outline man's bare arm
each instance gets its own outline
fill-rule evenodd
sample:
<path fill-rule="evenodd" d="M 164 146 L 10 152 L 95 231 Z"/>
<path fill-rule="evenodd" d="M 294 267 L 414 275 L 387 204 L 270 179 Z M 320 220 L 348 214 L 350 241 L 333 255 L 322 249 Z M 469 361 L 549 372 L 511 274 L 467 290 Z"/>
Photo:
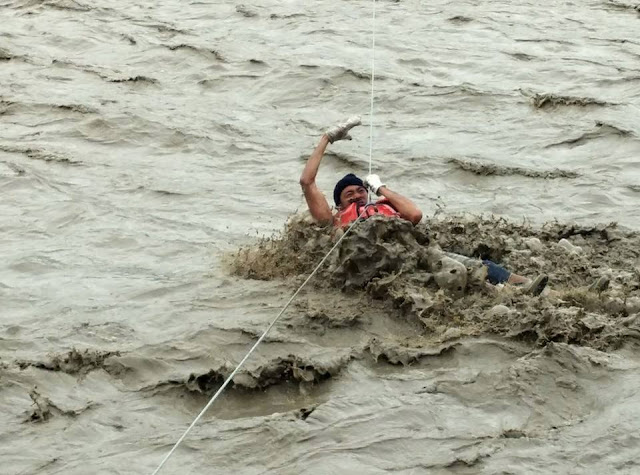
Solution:
<path fill-rule="evenodd" d="M 398 193 L 391 190 L 383 184 L 378 190 L 378 194 L 385 197 L 396 210 L 402 218 L 412 222 L 415 226 L 422 218 L 422 212 L 412 201 Z"/>
<path fill-rule="evenodd" d="M 312 153 L 306 165 L 300 178 L 300 183 L 307 203 L 312 216 L 316 221 L 322 224 L 328 224 L 333 222 L 333 216 L 328 202 L 320 190 L 318 189 L 315 181 L 321 160 L 328 144 L 341 140 L 351 140 L 349 133 L 350 129 L 361 124 L 360 117 L 355 116 L 350 118 L 345 122 L 332 127 L 321 137 L 320 141 Z"/>
<path fill-rule="evenodd" d="M 391 190 L 381 181 L 379 176 L 375 174 L 370 174 L 365 178 L 364 183 L 371 191 L 380 196 L 384 196 L 396 210 L 402 218 L 412 222 L 415 226 L 422 218 L 422 213 L 418 207 L 410 200 L 402 195 Z"/>
<path fill-rule="evenodd" d="M 324 195 L 318 188 L 315 181 L 320 164 L 327 146 L 330 141 L 328 134 L 324 134 L 307 162 L 300 178 L 300 182 L 308 207 L 313 218 L 320 224 L 330 224 L 333 220 L 333 216 L 329 205 Z"/>

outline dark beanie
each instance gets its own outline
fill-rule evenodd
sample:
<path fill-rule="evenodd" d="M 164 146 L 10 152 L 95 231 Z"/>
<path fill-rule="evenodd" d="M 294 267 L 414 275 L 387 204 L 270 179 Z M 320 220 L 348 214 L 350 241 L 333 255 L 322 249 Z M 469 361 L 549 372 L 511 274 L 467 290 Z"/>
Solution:
<path fill-rule="evenodd" d="M 334 190 L 333 195 L 336 206 L 340 206 L 340 196 L 342 191 L 347 187 L 351 185 L 364 186 L 363 181 L 354 174 L 351 173 L 346 175 L 340 180 L 336 183 Z"/>

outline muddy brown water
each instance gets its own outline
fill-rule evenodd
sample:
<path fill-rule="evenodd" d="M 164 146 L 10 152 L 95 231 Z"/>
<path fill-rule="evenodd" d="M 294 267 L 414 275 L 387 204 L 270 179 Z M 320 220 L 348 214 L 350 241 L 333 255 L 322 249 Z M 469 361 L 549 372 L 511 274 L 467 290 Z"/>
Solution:
<path fill-rule="evenodd" d="M 475 290 L 458 301 L 419 281 L 427 270 L 412 270 L 393 282 L 379 278 L 400 273 L 398 265 L 372 271 L 377 286 L 344 289 L 335 272 L 312 284 L 293 305 L 228 390 L 169 461 L 162 473 L 322 474 L 637 473 L 640 442 L 638 319 L 638 232 L 640 220 L 640 12 L 628 0 L 571 2 L 378 1 L 373 166 L 389 186 L 410 196 L 423 210 L 431 238 L 455 252 L 485 252 L 521 273 L 549 272 L 561 296 L 524 297 L 507 289 L 497 295 Z M 150 474 L 295 289 L 311 258 L 329 243 L 319 234 L 296 233 L 298 256 L 276 246 L 260 260 L 241 261 L 233 272 L 227 259 L 243 245 L 255 250 L 260 238 L 281 232 L 290 214 L 305 209 L 297 181 L 306 158 L 327 125 L 359 113 L 365 125 L 352 131 L 355 140 L 332 145 L 317 180 L 329 198 L 336 179 L 350 171 L 364 175 L 368 169 L 371 2 L 148 2 L 49 0 L 6 0 L 0 3 L 0 249 L 4 258 L 0 270 L 0 472 L 8 474 Z M 610 289 L 595 298 L 578 290 L 604 272 L 613 277 Z M 285 270 L 263 274 L 265 263 L 281 262 Z M 381 262 L 404 250 L 389 247 Z M 463 211 L 477 217 L 450 218 Z M 557 244 L 562 238 L 580 249 Z"/>

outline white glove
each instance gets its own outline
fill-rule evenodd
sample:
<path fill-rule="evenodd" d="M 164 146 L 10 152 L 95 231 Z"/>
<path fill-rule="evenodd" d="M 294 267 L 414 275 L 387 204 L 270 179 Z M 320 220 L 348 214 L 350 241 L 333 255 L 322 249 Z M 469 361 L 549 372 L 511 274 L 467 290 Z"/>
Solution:
<path fill-rule="evenodd" d="M 364 185 L 377 195 L 379 195 L 379 189 L 384 186 L 386 186 L 381 180 L 377 174 L 370 174 L 363 181 Z"/>
<path fill-rule="evenodd" d="M 350 129 L 356 126 L 361 124 L 361 120 L 359 116 L 355 116 L 350 118 L 345 122 L 332 127 L 325 132 L 328 137 L 331 144 L 339 140 L 351 140 L 352 138 L 348 133 Z"/>

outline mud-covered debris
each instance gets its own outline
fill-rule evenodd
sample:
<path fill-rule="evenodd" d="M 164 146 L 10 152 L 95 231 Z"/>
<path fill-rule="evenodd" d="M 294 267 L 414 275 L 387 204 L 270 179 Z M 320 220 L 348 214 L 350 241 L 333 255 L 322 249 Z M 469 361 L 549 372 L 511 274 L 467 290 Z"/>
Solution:
<path fill-rule="evenodd" d="M 472 18 L 461 15 L 457 15 L 455 16 L 447 19 L 447 21 L 448 21 L 455 24 L 463 24 L 468 23 L 473 21 L 473 19 Z"/>
<path fill-rule="evenodd" d="M 551 179 L 566 178 L 576 178 L 580 175 L 575 171 L 558 169 L 546 170 L 539 170 L 527 168 L 510 166 L 476 160 L 454 158 L 450 158 L 446 161 L 459 169 L 465 171 L 481 176 L 510 176 L 515 175 L 533 178 Z"/>
<path fill-rule="evenodd" d="M 406 366 L 419 361 L 423 358 L 429 357 L 440 356 L 451 352 L 455 350 L 456 343 L 441 345 L 433 347 L 416 347 L 408 346 L 399 342 L 395 342 L 373 338 L 365 350 L 373 356 L 376 361 L 384 361 L 396 365 L 402 365 Z"/>
<path fill-rule="evenodd" d="M 149 84 L 157 84 L 158 80 L 154 78 L 142 75 L 135 75 L 137 76 L 132 76 L 118 77 L 114 78 L 105 76 L 103 78 L 112 83 L 126 83 Z"/>
<path fill-rule="evenodd" d="M 40 395 L 36 388 L 33 388 L 29 393 L 30 398 L 33 402 L 33 409 L 29 414 L 25 422 L 45 422 L 50 419 L 52 415 L 51 408 L 51 403 L 49 399 Z"/>
<path fill-rule="evenodd" d="M 415 226 L 401 219 L 372 218 L 358 224 L 336 249 L 310 284 L 329 293 L 334 292 L 337 303 L 345 291 L 362 297 L 362 316 L 377 301 L 384 302 L 396 317 L 419 325 L 428 341 L 442 341 L 450 328 L 456 328 L 460 337 L 488 334 L 504 335 L 541 346 L 553 341 L 592 346 L 599 349 L 616 348 L 637 337 L 637 329 L 622 324 L 623 319 L 638 311 L 640 297 L 640 235 L 612 224 L 582 226 L 578 224 L 554 222 L 535 227 L 525 222 L 517 223 L 501 218 L 464 215 L 437 217 Z M 282 234 L 240 251 L 231 259 L 231 267 L 237 275 L 262 279 L 285 278 L 298 282 L 309 273 L 332 246 L 337 237 L 334 229 L 317 227 L 302 219 L 292 219 Z M 519 287 L 508 285 L 496 287 L 487 284 L 481 259 L 489 259 L 516 273 L 532 278 L 541 274 L 549 275 L 549 289 L 539 297 L 527 295 Z M 311 307 L 303 310 L 309 320 L 315 320 L 326 327 L 329 322 L 345 322 L 340 309 L 324 306 L 316 312 Z M 450 264 L 445 251 L 467 256 L 464 266 Z M 595 292 L 588 288 L 602 276 L 610 278 L 609 287 Z M 410 361 L 412 357 L 397 357 L 388 352 L 391 361 Z"/>
<path fill-rule="evenodd" d="M 540 109 L 562 106 L 578 106 L 582 107 L 591 106 L 602 106 L 611 105 L 608 102 L 588 97 L 562 96 L 550 93 L 539 93 L 532 97 L 532 103 L 534 107 Z"/>
<path fill-rule="evenodd" d="M 13 57 L 13 55 L 8 51 L 6 49 L 0 48 L 0 61 L 8 61 L 12 59 Z"/>
<path fill-rule="evenodd" d="M 315 410 L 317 406 L 310 406 L 312 407 L 304 408 L 300 408 L 298 411 L 298 418 L 302 420 L 306 420 Z"/>
<path fill-rule="evenodd" d="M 305 322 L 305 326 L 312 329 L 319 330 L 325 330 L 331 328 L 345 328 L 357 326 L 362 321 L 362 315 L 353 311 L 349 311 L 336 315 L 327 311 L 327 309 L 308 309 L 303 315 Z"/>
<path fill-rule="evenodd" d="M 243 4 L 238 4 L 240 5 L 236 5 L 236 12 L 239 13 L 245 17 L 249 18 L 258 16 L 258 13 L 254 10 L 250 8 Z"/>
<path fill-rule="evenodd" d="M 243 390 L 262 390 L 271 386 L 288 383 L 309 384 L 314 384 L 322 382 L 338 374 L 349 362 L 355 356 L 348 352 L 344 354 L 333 354 L 326 358 L 305 358 L 294 355 L 274 358 L 252 369 L 243 369 L 236 374 L 228 387 Z M 229 362 L 215 366 L 207 372 L 190 374 L 184 379 L 173 378 L 167 381 L 160 381 L 152 386 L 146 387 L 145 390 L 154 392 L 163 391 L 167 389 L 185 389 L 189 392 L 211 394 L 218 390 L 235 368 Z"/>
<path fill-rule="evenodd" d="M 29 391 L 29 396 L 32 401 L 32 407 L 28 412 L 24 422 L 27 423 L 39 423 L 46 422 L 55 416 L 64 416 L 74 418 L 97 405 L 94 403 L 90 403 L 85 406 L 78 409 L 62 409 L 52 402 L 49 398 L 44 396 L 38 391 L 36 386 Z"/>
<path fill-rule="evenodd" d="M 83 375 L 100 368 L 104 368 L 105 360 L 113 356 L 120 356 L 120 352 L 116 351 L 105 351 L 85 349 L 86 350 L 78 350 L 74 348 L 67 353 L 58 355 L 50 355 L 49 359 L 45 361 L 33 361 L 19 360 L 15 363 L 22 369 L 29 367 L 33 367 L 53 371 L 60 371 L 69 374 L 78 374 Z"/>

